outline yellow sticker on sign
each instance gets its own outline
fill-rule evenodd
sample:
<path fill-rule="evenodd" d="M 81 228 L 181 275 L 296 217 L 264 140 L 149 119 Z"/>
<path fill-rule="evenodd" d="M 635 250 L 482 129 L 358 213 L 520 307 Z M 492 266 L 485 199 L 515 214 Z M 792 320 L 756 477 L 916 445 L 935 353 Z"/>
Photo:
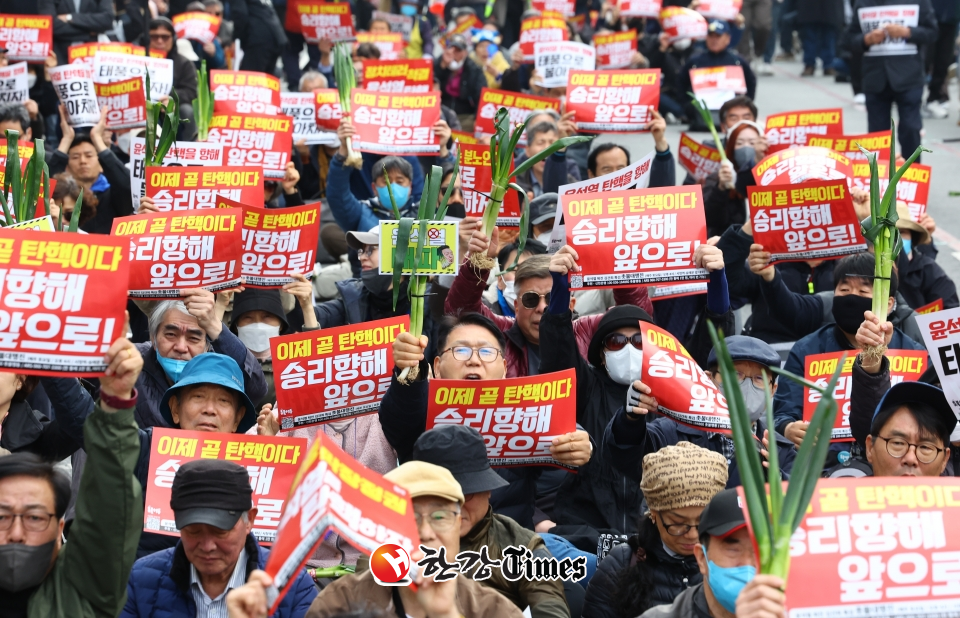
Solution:
<path fill-rule="evenodd" d="M 426 232 L 427 236 L 420 262 L 417 266 L 417 274 L 430 275 L 456 274 L 458 266 L 458 222 L 432 221 L 427 223 Z M 380 274 L 393 274 L 394 256 L 399 226 L 398 221 L 380 221 Z M 402 271 L 403 274 L 412 274 L 414 258 L 418 242 L 420 227 L 419 222 L 415 222 L 411 230 L 406 257 Z"/>
<path fill-rule="evenodd" d="M 47 215 L 42 217 L 37 218 L 17 223 L 5 227 L 5 229 L 28 229 L 38 231 L 52 232 L 56 230 L 51 216 Z"/>

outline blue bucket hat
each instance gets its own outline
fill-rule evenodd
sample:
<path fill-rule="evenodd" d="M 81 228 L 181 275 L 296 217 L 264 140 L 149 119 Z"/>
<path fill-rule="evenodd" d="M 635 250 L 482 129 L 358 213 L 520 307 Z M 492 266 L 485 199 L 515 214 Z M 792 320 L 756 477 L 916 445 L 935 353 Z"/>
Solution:
<path fill-rule="evenodd" d="M 740 335 L 726 337 L 725 341 L 732 361 L 751 361 L 767 367 L 780 368 L 781 359 L 777 351 L 767 343 L 754 337 Z M 711 350 L 708 356 L 707 367 L 714 367 L 718 365 L 716 350 Z"/>
<path fill-rule="evenodd" d="M 241 370 L 234 358 L 221 354 L 210 352 L 197 355 L 184 366 L 179 381 L 166 390 L 160 403 L 160 414 L 170 426 L 175 426 L 169 405 L 170 397 L 177 394 L 178 390 L 186 386 L 204 384 L 216 385 L 238 393 L 240 397 L 240 405 L 245 408 L 245 412 L 235 433 L 244 433 L 256 424 L 257 412 L 253 403 L 244 391 L 244 378 Z"/>

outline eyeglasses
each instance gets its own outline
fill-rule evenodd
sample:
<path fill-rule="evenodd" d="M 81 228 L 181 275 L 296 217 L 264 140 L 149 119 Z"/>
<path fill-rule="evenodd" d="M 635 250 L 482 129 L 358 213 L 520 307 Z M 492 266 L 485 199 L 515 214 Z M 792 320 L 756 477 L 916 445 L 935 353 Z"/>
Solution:
<path fill-rule="evenodd" d="M 38 510 L 33 510 L 23 513 L 17 514 L 10 511 L 0 511 L 0 531 L 7 531 L 12 528 L 13 522 L 16 518 L 20 518 L 24 529 L 31 532 L 43 532 L 49 527 L 50 521 L 57 515 Z"/>
<path fill-rule="evenodd" d="M 743 372 L 737 371 L 736 373 L 737 379 L 740 384 L 744 384 L 747 379 L 751 380 L 754 386 L 758 389 L 764 389 L 766 383 L 766 379 L 763 374 L 752 376 L 746 376 Z"/>
<path fill-rule="evenodd" d="M 414 512 L 415 523 L 418 529 L 422 526 L 424 516 L 426 516 L 430 527 L 436 532 L 446 532 L 452 529 L 456 522 L 456 518 L 460 513 L 459 511 L 443 510 L 436 510 L 426 515 L 418 512 Z"/>
<path fill-rule="evenodd" d="M 150 34 L 149 37 L 151 41 L 167 41 L 172 39 L 172 35 L 166 34 Z"/>
<path fill-rule="evenodd" d="M 378 247 L 372 246 L 365 246 L 365 247 L 357 250 L 357 254 L 358 258 L 363 258 L 364 256 L 368 257 L 372 257 L 373 253 L 378 249 Z"/>
<path fill-rule="evenodd" d="M 912 444 L 900 438 L 888 438 L 881 436 L 877 436 L 886 442 L 886 450 L 889 455 L 897 459 L 903 458 L 908 452 L 910 447 L 914 447 L 917 460 L 921 463 L 926 464 L 933 463 L 945 449 L 936 447 L 933 443 Z"/>
<path fill-rule="evenodd" d="M 453 358 L 458 361 L 464 362 L 470 360 L 476 352 L 481 362 L 488 363 L 495 362 L 501 353 L 498 348 L 487 346 L 477 348 L 473 348 L 468 346 L 454 346 L 440 352 L 441 356 L 447 352 L 452 352 Z"/>
<path fill-rule="evenodd" d="M 522 306 L 528 309 L 537 309 L 540 304 L 540 299 L 543 298 L 546 304 L 550 304 L 551 293 L 541 294 L 532 291 L 528 291 L 521 295 L 520 298 Z"/>
<path fill-rule="evenodd" d="M 699 524 L 692 525 L 686 524 L 669 524 L 661 518 L 664 527 L 668 533 L 672 536 L 678 537 L 686 535 L 690 530 L 695 528 L 699 533 Z"/>
<path fill-rule="evenodd" d="M 628 342 L 637 349 L 642 349 L 642 333 L 635 333 L 628 337 L 624 333 L 614 332 L 605 337 L 603 344 L 606 349 L 610 351 L 618 351 L 624 348 Z"/>

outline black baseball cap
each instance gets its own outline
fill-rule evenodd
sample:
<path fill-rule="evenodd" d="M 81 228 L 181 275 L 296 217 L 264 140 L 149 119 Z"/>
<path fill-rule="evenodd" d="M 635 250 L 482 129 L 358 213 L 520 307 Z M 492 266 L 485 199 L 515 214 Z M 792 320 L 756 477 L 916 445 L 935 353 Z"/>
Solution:
<path fill-rule="evenodd" d="M 934 410 L 938 418 L 946 422 L 952 431 L 956 428 L 957 418 L 944 393 L 940 388 L 922 382 L 904 381 L 891 387 L 884 395 L 874 412 L 874 419 L 881 409 L 913 403 L 924 403 Z"/>
<path fill-rule="evenodd" d="M 559 198 L 558 194 L 554 192 L 551 192 L 540 195 L 530 202 L 530 216 L 532 225 L 538 225 L 556 216 L 556 209 Z"/>
<path fill-rule="evenodd" d="M 509 483 L 496 473 L 490 466 L 483 438 L 475 428 L 460 425 L 441 425 L 422 434 L 414 444 L 412 458 L 446 468 L 460 485 L 464 495 L 490 491 L 505 486 Z"/>
<path fill-rule="evenodd" d="M 701 513 L 700 522 L 698 530 L 699 534 L 707 534 L 711 536 L 723 538 L 745 526 L 746 522 L 737 488 L 723 490 L 715 495 Z"/>
<path fill-rule="evenodd" d="M 243 513 L 252 509 L 252 491 L 247 470 L 234 462 L 210 459 L 202 459 L 183 464 L 177 471 L 172 484 L 170 505 L 174 512 L 176 525 L 178 530 L 195 523 L 207 524 L 223 530 L 229 530 L 233 528 Z"/>
<path fill-rule="evenodd" d="M 446 43 L 446 47 L 453 47 L 457 48 L 461 50 L 468 50 L 468 44 L 466 40 L 462 35 L 458 34 L 453 34 L 447 38 Z"/>

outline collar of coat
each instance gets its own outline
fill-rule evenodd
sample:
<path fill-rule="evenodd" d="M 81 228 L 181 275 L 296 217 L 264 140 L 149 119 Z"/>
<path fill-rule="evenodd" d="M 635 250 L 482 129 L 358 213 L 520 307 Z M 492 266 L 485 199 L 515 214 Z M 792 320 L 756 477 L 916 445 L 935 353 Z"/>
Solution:
<path fill-rule="evenodd" d="M 170 577 L 181 591 L 185 594 L 189 594 L 190 580 L 190 564 L 186 556 L 182 541 L 179 541 L 175 548 L 173 561 L 170 572 Z M 246 576 L 245 579 L 249 579 L 251 573 L 258 568 L 260 555 L 258 543 L 252 534 L 248 534 L 246 539 L 245 546 L 247 554 Z"/>
<path fill-rule="evenodd" d="M 37 441 L 42 435 L 44 422 L 50 422 L 47 418 L 32 409 L 26 401 L 11 403 L 7 416 L 2 421 L 3 429 L 0 444 L 4 448 L 12 452 L 19 450 Z"/>

